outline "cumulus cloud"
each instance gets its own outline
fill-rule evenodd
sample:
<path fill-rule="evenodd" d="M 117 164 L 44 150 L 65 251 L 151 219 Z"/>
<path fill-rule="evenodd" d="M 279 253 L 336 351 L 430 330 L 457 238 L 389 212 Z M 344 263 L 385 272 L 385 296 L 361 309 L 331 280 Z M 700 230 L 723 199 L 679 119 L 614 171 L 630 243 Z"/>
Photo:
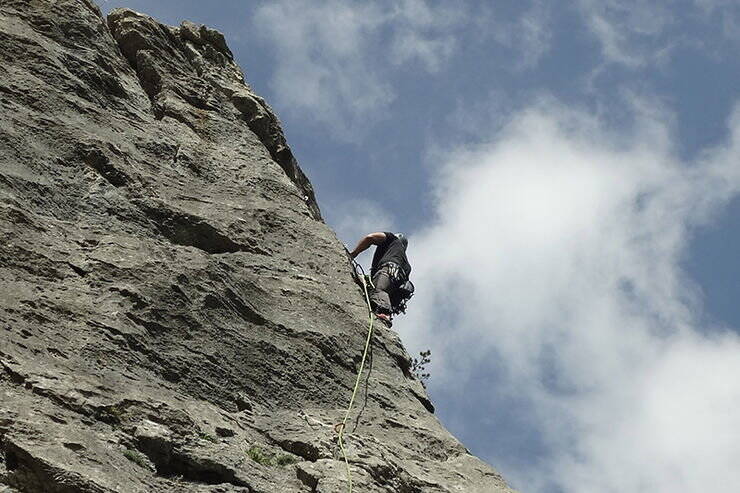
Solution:
<path fill-rule="evenodd" d="M 436 179 L 437 216 L 432 224 L 410 237 L 417 293 L 408 317 L 397 325 L 411 348 L 433 350 L 432 389 L 490 411 L 492 418 L 479 421 L 477 434 L 491 434 L 486 458 L 525 491 L 686 493 L 736 491 L 740 486 L 740 413 L 740 382 L 740 339 L 736 333 L 702 325 L 696 287 L 680 268 L 695 226 L 706 223 L 740 191 L 740 110 L 731 119 L 729 141 L 688 164 L 677 160 L 665 113 L 633 97 L 636 119 L 629 132 L 615 130 L 597 118 L 546 99 L 517 114 L 490 142 L 449 151 Z M 497 443 L 497 437 L 522 435 L 520 451 Z M 450 415 L 449 423 L 470 418 L 471 409 L 461 407 Z M 521 410 L 514 419 L 498 420 L 494 417 L 513 409 Z"/>
<path fill-rule="evenodd" d="M 298 0 L 277 0 L 265 3 L 256 9 L 253 21 L 254 28 L 276 49 L 277 61 L 273 82 L 276 96 L 289 111 L 296 111 L 330 127 L 335 135 L 351 140 L 368 124 L 381 119 L 396 96 L 389 81 L 389 73 L 395 68 L 417 64 L 428 72 L 437 72 L 454 52 L 456 45 L 452 32 L 462 18 L 457 10 L 423 0 L 413 0 L 370 2 L 346 2 L 334 0 L 318 3 L 302 2 Z"/>

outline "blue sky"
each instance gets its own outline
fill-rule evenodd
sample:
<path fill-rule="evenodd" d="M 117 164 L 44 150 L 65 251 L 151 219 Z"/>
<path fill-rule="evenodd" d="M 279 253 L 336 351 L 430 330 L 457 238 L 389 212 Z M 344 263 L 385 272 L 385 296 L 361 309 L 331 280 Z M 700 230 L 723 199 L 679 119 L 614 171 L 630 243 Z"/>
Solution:
<path fill-rule="evenodd" d="M 423 0 L 218 2 L 99 0 L 104 11 L 124 5 L 175 25 L 186 19 L 221 29 L 250 83 L 278 112 L 294 153 L 314 185 L 324 217 L 350 247 L 364 232 L 402 229 L 411 237 L 410 252 L 418 292 L 407 316 L 394 324 L 411 351 L 433 349 L 430 389 L 441 419 L 472 451 L 490 462 L 521 491 L 543 493 L 738 491 L 740 453 L 739 306 L 740 128 L 737 89 L 740 85 L 740 4 L 731 0 L 605 0 L 460 2 Z"/>

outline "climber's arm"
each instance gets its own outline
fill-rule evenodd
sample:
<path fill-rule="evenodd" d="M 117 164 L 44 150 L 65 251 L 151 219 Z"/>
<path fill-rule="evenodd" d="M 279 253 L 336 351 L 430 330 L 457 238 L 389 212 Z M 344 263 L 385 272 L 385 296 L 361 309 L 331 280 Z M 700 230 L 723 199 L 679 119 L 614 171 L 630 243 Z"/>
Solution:
<path fill-rule="evenodd" d="M 350 254 L 352 258 L 356 258 L 357 256 L 368 248 L 373 244 L 378 245 L 383 243 L 386 239 L 386 234 L 383 232 L 376 232 L 367 235 L 361 239 L 355 248 Z"/>

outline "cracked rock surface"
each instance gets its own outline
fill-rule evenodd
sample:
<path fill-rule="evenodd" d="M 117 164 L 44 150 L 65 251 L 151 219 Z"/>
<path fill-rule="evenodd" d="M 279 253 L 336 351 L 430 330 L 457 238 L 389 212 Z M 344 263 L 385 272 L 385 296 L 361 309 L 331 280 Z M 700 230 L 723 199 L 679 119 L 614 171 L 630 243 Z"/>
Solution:
<path fill-rule="evenodd" d="M 3 0 L 0 4 L 0 328 L 0 492 L 58 493 L 159 492 L 339 493 L 347 490 L 346 474 L 333 425 L 341 421 L 359 366 L 368 317 L 363 299 L 352 279 L 343 246 L 323 222 L 310 184 L 293 157 L 272 108 L 249 88 L 221 33 L 187 22 L 172 28 L 131 10 L 116 10 L 105 19 L 91 0 Z M 511 492 L 500 475 L 469 452 L 439 424 L 423 386 L 409 373 L 410 359 L 395 332 L 377 325 L 369 364 L 345 438 L 356 492 Z"/>

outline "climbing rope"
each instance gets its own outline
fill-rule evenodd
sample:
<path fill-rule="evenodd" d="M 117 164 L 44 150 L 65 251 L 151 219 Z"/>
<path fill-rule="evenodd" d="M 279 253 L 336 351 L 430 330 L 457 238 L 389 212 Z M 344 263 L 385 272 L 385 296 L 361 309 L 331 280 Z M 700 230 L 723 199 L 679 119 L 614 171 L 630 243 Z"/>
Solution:
<path fill-rule="evenodd" d="M 373 330 L 373 314 L 368 292 L 368 284 L 362 267 L 353 260 L 355 272 L 361 280 L 368 308 L 369 323 L 369 327 L 361 362 L 354 387 L 349 404 L 342 422 L 336 425 L 334 430 L 338 432 L 338 442 L 345 461 L 349 486 L 348 493 L 352 493 L 352 478 L 348 459 L 343 440 L 344 433 L 359 386 L 365 363 L 367 357 Z M 357 274 L 358 267 L 361 273 Z"/>

